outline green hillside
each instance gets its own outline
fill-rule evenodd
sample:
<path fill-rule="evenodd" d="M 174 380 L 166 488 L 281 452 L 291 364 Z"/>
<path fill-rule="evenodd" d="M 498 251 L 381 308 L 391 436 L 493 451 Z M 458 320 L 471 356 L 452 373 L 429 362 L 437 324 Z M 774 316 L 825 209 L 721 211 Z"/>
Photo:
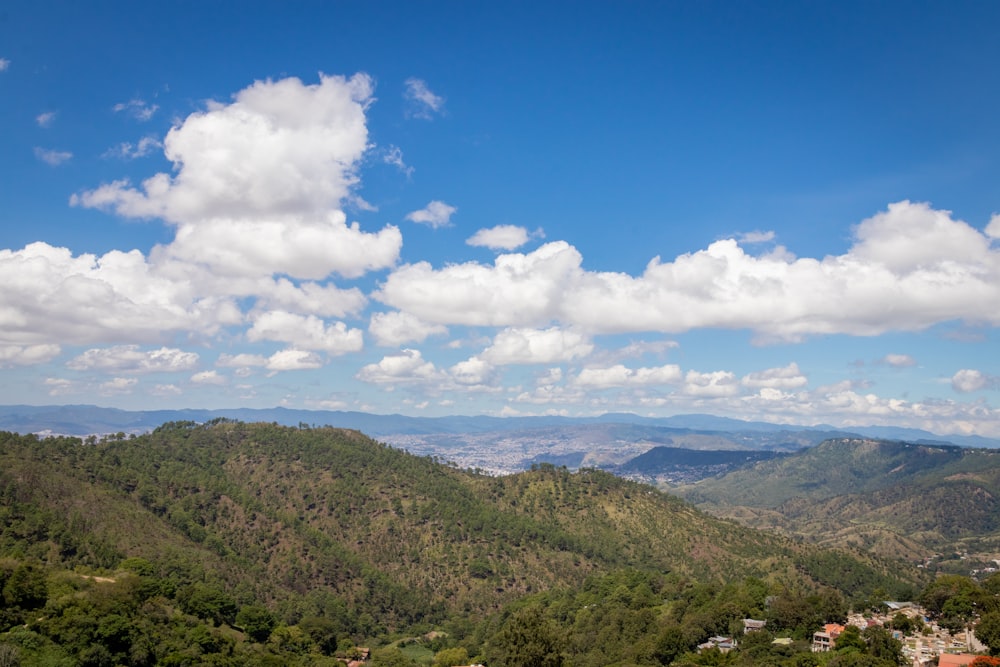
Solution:
<path fill-rule="evenodd" d="M 574 590 L 595 578 L 632 570 L 681 592 L 692 582 L 711 587 L 752 577 L 768 590 L 831 591 L 861 600 L 874 589 L 901 590 L 917 579 L 891 564 L 841 552 L 829 552 L 710 517 L 677 498 L 593 469 L 572 473 L 546 464 L 520 475 L 494 478 L 395 450 L 353 431 L 217 421 L 205 425 L 170 423 L 145 436 L 107 438 L 101 441 L 0 434 L 0 554 L 9 580 L 46 572 L 50 594 L 57 579 L 80 600 L 105 586 L 126 586 L 120 616 L 127 619 L 146 600 L 153 618 L 171 619 L 183 611 L 193 633 L 197 619 L 209 619 L 216 644 L 230 641 L 222 629 L 237 622 L 236 610 L 260 610 L 294 629 L 324 627 L 334 642 L 389 636 L 401 630 L 447 626 L 465 634 L 524 596 L 552 590 Z M 56 623 L 55 598 L 41 596 L 41 627 Z M 30 605 L 13 604 L 7 622 L 31 622 Z M 322 644 L 313 636 L 310 651 Z"/>
<path fill-rule="evenodd" d="M 835 439 L 800 452 L 678 490 L 687 499 L 705 509 L 758 527 L 775 528 L 812 538 L 827 545 L 852 545 L 888 555 L 924 557 L 938 551 L 970 550 L 986 558 L 1000 548 L 1000 451 L 872 440 Z"/>

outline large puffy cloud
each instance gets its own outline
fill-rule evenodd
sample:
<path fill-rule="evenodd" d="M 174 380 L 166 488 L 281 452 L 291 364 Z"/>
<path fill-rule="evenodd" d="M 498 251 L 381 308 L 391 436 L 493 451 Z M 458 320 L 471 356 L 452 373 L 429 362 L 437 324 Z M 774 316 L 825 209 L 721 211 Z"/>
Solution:
<path fill-rule="evenodd" d="M 466 388 L 490 385 L 494 382 L 496 378 L 494 366 L 483 358 L 474 356 L 467 360 L 458 363 L 449 368 L 449 375 L 454 382 Z"/>
<path fill-rule="evenodd" d="M 41 344 L 39 345 L 0 345 L 0 368 L 7 366 L 26 366 L 46 362 L 54 358 L 62 351 L 58 345 L 50 344 Z"/>
<path fill-rule="evenodd" d="M 606 367 L 582 369 L 574 379 L 574 385 L 602 389 L 617 387 L 669 385 L 678 383 L 684 378 L 679 366 L 670 364 L 658 367 L 629 368 L 621 364 Z"/>
<path fill-rule="evenodd" d="M 361 276 L 366 272 L 391 266 L 397 257 L 403 240 L 398 228 L 389 226 L 376 233 L 363 232 L 356 223 L 347 226 L 345 214 L 334 210 L 321 218 L 310 219 L 294 216 L 257 220 L 242 218 L 222 218 L 181 226 L 172 244 L 156 248 L 157 256 L 207 266 L 216 274 L 231 276 L 254 276 L 281 273 L 300 279 L 317 280 L 334 273 L 351 278 Z"/>
<path fill-rule="evenodd" d="M 582 260 L 578 251 L 566 242 L 559 241 L 546 244 L 529 254 L 506 254 L 498 256 L 492 266 L 472 262 L 450 265 L 437 271 L 427 262 L 405 265 L 390 274 L 376 295 L 378 299 L 403 311 L 409 312 L 428 322 L 480 326 L 532 326 L 548 324 L 558 314 L 557 303 L 567 289 L 571 289 Z"/>
<path fill-rule="evenodd" d="M 855 231 L 857 242 L 850 252 L 851 256 L 867 263 L 885 266 L 896 275 L 903 275 L 922 270 L 945 273 L 951 264 L 956 268 L 990 264 L 989 240 L 985 235 L 964 222 L 953 220 L 949 211 L 933 210 L 928 205 L 900 202 L 890 205 L 888 209 L 862 222 Z M 996 256 L 992 260 L 996 270 Z"/>
<path fill-rule="evenodd" d="M 1000 388 L 1000 377 L 990 375 L 981 371 L 973 369 L 961 369 L 954 374 L 951 380 L 951 383 L 954 390 L 960 393 L 968 393 L 988 389 L 995 389 Z"/>
<path fill-rule="evenodd" d="M 578 332 L 553 327 L 545 330 L 507 328 L 497 334 L 491 346 L 484 350 L 481 356 L 484 360 L 496 365 L 513 364 L 555 363 L 569 361 L 589 355 L 594 347 L 587 337 Z"/>
<path fill-rule="evenodd" d="M 342 321 L 327 325 L 321 319 L 314 316 L 303 316 L 283 311 L 269 311 L 259 315 L 247 333 L 248 341 L 276 341 L 288 343 L 298 349 L 323 351 L 335 355 L 358 351 L 363 348 L 363 333 L 357 329 L 349 329 Z"/>
<path fill-rule="evenodd" d="M 993 240 L 1000 240 L 1000 214 L 994 214 L 992 217 L 985 230 L 986 235 Z"/>
<path fill-rule="evenodd" d="M 702 397 L 712 397 L 735 396 L 740 392 L 739 383 L 735 375 L 728 371 L 717 371 L 704 373 L 692 370 L 687 372 L 684 378 L 683 392 L 688 395 Z"/>
<path fill-rule="evenodd" d="M 446 334 L 449 330 L 442 325 L 428 324 L 411 314 L 395 311 L 384 313 L 374 313 L 370 318 L 369 331 L 375 338 L 377 344 L 384 346 L 396 346 L 408 343 L 421 343 L 429 336 Z"/>
<path fill-rule="evenodd" d="M 241 323 L 242 315 L 232 300 L 221 296 L 199 293 L 191 282 L 167 277 L 148 264 L 141 253 L 113 251 L 99 257 L 88 254 L 73 256 L 69 250 L 35 242 L 20 250 L 0 250 L 0 315 L 0 344 L 60 344 L 110 342 L 156 342 L 175 330 L 213 336 L 221 327 Z"/>
<path fill-rule="evenodd" d="M 224 327 L 241 324 L 245 318 L 235 299 L 253 298 L 258 307 L 328 317 L 341 317 L 359 313 L 368 301 L 358 288 L 342 289 L 333 285 L 310 282 L 295 284 L 287 279 L 267 276 L 235 278 L 216 275 L 204 267 L 146 258 L 138 251 L 73 256 L 69 250 L 34 242 L 20 251 L 0 250 L 0 281 L 6 288 L 0 292 L 0 343 L 94 343 L 114 341 L 162 342 L 176 332 L 212 336 Z"/>
<path fill-rule="evenodd" d="M 398 354 L 385 356 L 381 361 L 364 366 L 357 374 L 356 378 L 369 383 L 384 384 L 415 382 L 424 382 L 440 377 L 440 373 L 431 362 L 424 360 L 420 351 L 413 349 L 404 349 Z"/>
<path fill-rule="evenodd" d="M 293 370 L 310 370 L 322 367 L 324 362 L 319 355 L 311 351 L 291 348 L 278 351 L 267 357 L 255 354 L 243 353 L 235 355 L 221 354 L 216 361 L 216 366 L 238 369 L 234 373 L 240 377 L 245 377 L 253 373 L 253 369 L 259 367 L 274 373 Z"/>
<path fill-rule="evenodd" d="M 751 373 L 742 378 L 742 385 L 752 388 L 787 389 L 795 389 L 805 386 L 808 382 L 807 378 L 801 373 L 797 364 L 793 362 L 784 367 L 768 369 Z"/>
<path fill-rule="evenodd" d="M 475 356 L 457 363 L 446 369 L 438 369 L 432 362 L 425 360 L 420 351 L 413 349 L 403 349 L 397 354 L 386 355 L 379 362 L 366 365 L 356 374 L 356 379 L 369 383 L 385 385 L 391 390 L 398 385 L 419 386 L 422 390 L 432 393 L 438 393 L 447 391 L 476 392 L 491 392 L 500 390 L 496 385 L 496 368 L 486 360 Z"/>
<path fill-rule="evenodd" d="M 390 225 L 375 233 L 364 232 L 356 223 L 349 225 L 340 207 L 358 181 L 357 170 L 369 144 L 365 112 L 372 99 L 372 83 L 365 74 L 349 78 L 321 76 L 318 84 L 306 85 L 297 79 L 260 81 L 237 93 L 229 104 L 213 103 L 177 123 L 162 142 L 165 154 L 174 164 L 174 174 L 156 174 L 138 188 L 120 180 L 74 196 L 72 204 L 109 209 L 126 217 L 159 217 L 176 225 L 174 241 L 153 248 L 147 256 L 137 250 L 75 256 L 67 249 L 36 242 L 20 250 L 0 250 L 0 345 L 21 346 L 61 344 L 164 343 L 181 335 L 204 339 L 245 323 L 247 308 L 325 318 L 358 315 L 368 301 L 358 288 L 343 289 L 328 282 L 332 275 L 354 277 L 395 264 L 402 243 L 400 229 Z M 323 343 L 323 350 L 357 349 L 357 342 L 345 346 Z M 360 341 L 360 332 L 347 332 L 353 341 Z"/>
<path fill-rule="evenodd" d="M 357 181 L 356 166 L 368 146 L 365 111 L 373 92 L 371 80 L 363 74 L 350 78 L 321 76 L 318 84 L 306 85 L 296 78 L 259 81 L 236 94 L 232 104 L 210 103 L 205 111 L 194 113 L 169 131 L 164 141 L 165 156 L 175 165 L 176 175 L 160 173 L 145 181 L 141 190 L 118 181 L 83 194 L 76 200 L 83 205 L 108 207 L 127 217 L 157 217 L 179 223 L 220 218 L 257 218 L 295 213 L 321 213 L 337 206 Z"/>
<path fill-rule="evenodd" d="M 307 350 L 291 349 L 287 349 L 276 352 L 269 357 L 265 367 L 273 373 L 285 371 L 302 370 L 313 370 L 322 367 L 323 362 L 319 355 L 313 352 Z"/>
<path fill-rule="evenodd" d="M 926 204 L 901 202 L 858 225 L 856 242 L 846 254 L 819 259 L 795 257 L 780 247 L 760 256 L 748 255 L 735 240 L 721 240 L 700 251 L 680 256 L 670 263 L 654 257 L 641 276 L 583 270 L 581 254 L 564 242 L 549 243 L 531 253 L 499 255 L 492 266 L 475 263 L 451 265 L 435 271 L 427 262 L 401 266 L 389 276 L 376 298 L 431 323 L 504 326 L 539 326 L 557 322 L 593 333 L 681 332 L 708 327 L 754 330 L 763 339 L 795 340 L 811 334 L 875 335 L 889 331 L 917 331 L 951 319 L 1000 324 L 1000 311 L 982 305 L 1000 302 L 1000 250 L 993 248 L 985 234 Z"/>
<path fill-rule="evenodd" d="M 187 371 L 196 367 L 199 360 L 198 354 L 174 348 L 163 347 L 153 350 L 142 350 L 136 345 L 121 345 L 108 348 L 87 350 L 68 362 L 67 366 L 73 370 L 88 371 L 97 371 L 111 373 L 146 373 Z"/>
<path fill-rule="evenodd" d="M 372 98 L 372 82 L 365 74 L 347 78 L 321 75 L 319 84 L 306 85 L 296 78 L 257 82 L 238 93 L 230 104 L 210 103 L 205 111 L 192 114 L 169 132 L 163 142 L 165 156 L 174 163 L 176 174 L 157 173 L 136 188 L 126 181 L 116 181 L 72 197 L 72 204 L 109 209 L 127 217 L 158 217 L 178 224 L 175 241 L 157 249 L 159 262 L 167 258 L 209 266 L 214 273 L 239 276 L 281 273 L 297 278 L 315 280 L 337 273 L 351 278 L 395 263 L 402 241 L 398 228 L 389 226 L 374 234 L 361 231 L 357 224 L 348 225 L 340 207 L 358 181 L 357 168 L 369 144 L 365 111 Z"/>

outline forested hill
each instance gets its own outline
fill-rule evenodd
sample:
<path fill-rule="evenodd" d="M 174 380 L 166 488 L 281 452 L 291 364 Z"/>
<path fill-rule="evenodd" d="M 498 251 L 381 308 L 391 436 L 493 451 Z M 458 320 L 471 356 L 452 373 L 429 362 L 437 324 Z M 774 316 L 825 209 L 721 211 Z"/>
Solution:
<path fill-rule="evenodd" d="M 768 461 L 680 490 L 688 499 L 719 514 L 739 517 L 752 526 L 781 529 L 813 538 L 824 544 L 851 544 L 886 553 L 930 554 L 937 551 L 969 550 L 989 559 L 1000 549 L 1000 451 L 842 437 L 781 458 Z"/>
<path fill-rule="evenodd" d="M 187 664 L 333 665 L 360 644 L 385 647 L 402 631 L 422 634 L 445 627 L 450 648 L 469 647 L 468 656 L 505 650 L 512 608 L 542 604 L 562 623 L 575 623 L 547 603 L 565 597 L 582 606 L 575 631 L 596 638 L 605 626 L 613 631 L 576 664 L 605 665 L 612 656 L 641 649 L 635 664 L 662 664 L 748 615 L 766 610 L 775 624 L 806 636 L 817 623 L 841 617 L 845 600 L 870 600 L 873 595 L 908 596 L 922 583 L 914 570 L 842 551 L 830 551 L 712 518 L 680 499 L 597 470 L 568 471 L 547 464 L 517 475 L 491 477 L 402 452 L 350 430 L 217 421 L 207 423 L 171 422 L 146 435 L 84 439 L 0 433 L 0 652 L 16 653 L 22 665 Z M 661 656 L 662 636 L 680 638 Z M 373 659 L 373 665 L 413 663 L 392 659 Z"/>
<path fill-rule="evenodd" d="M 818 551 L 711 517 L 675 498 L 602 472 L 587 470 L 573 474 L 551 466 L 499 479 L 456 469 L 379 444 L 357 432 L 220 421 L 208 424 L 169 423 L 147 435 L 83 444 L 77 439 L 0 434 L 1 554 L 112 571 L 128 558 L 146 558 L 160 575 L 180 582 L 209 581 L 239 598 L 283 609 L 320 594 L 330 595 L 383 629 L 439 620 L 457 612 L 480 615 L 524 594 L 555 586 L 579 584 L 587 575 L 627 567 L 712 581 L 753 576 L 811 587 L 820 582 L 836 586 L 850 595 L 873 585 L 893 586 L 893 579 L 846 555 L 839 569 L 855 573 L 836 582 L 816 566 Z"/>

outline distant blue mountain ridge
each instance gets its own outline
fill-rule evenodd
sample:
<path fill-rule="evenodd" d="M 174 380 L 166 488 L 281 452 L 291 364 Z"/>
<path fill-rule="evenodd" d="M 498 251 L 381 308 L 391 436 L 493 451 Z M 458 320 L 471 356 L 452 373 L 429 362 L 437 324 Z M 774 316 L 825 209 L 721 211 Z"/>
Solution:
<path fill-rule="evenodd" d="M 740 432 L 829 431 L 872 438 L 976 447 L 1000 448 L 1000 440 L 978 436 L 935 434 L 924 430 L 880 426 L 837 428 L 826 424 L 807 426 L 741 420 L 704 414 L 690 414 L 659 418 L 644 417 L 629 413 L 611 413 L 589 418 L 549 416 L 515 417 L 470 416 L 414 417 L 396 414 L 384 415 L 350 411 L 328 411 L 291 409 L 279 407 L 262 409 L 196 409 L 133 411 L 89 405 L 53 405 L 45 406 L 9 405 L 0 407 L 0 430 L 13 432 L 81 436 L 117 433 L 137 434 L 147 432 L 166 422 L 177 421 L 204 422 L 219 418 L 251 422 L 272 422 L 284 425 L 328 426 L 355 429 L 375 438 L 391 435 L 472 434 L 565 427 L 589 424 L 627 424 L 701 432 Z"/>

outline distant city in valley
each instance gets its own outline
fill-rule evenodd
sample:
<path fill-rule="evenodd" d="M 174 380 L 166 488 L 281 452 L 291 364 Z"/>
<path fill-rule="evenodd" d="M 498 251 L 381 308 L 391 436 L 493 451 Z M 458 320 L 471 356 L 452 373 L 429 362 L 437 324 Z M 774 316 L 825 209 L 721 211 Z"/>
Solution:
<path fill-rule="evenodd" d="M 924 431 L 881 427 L 838 429 L 828 426 L 809 427 L 744 421 L 702 414 L 682 415 L 666 418 L 647 418 L 632 414 L 608 414 L 593 418 L 460 416 L 429 418 L 355 412 L 270 409 L 128 411 L 84 405 L 44 406 L 14 406 L 0 406 L 0 429 L 21 433 L 85 436 L 119 433 L 138 436 L 168 421 L 190 421 L 201 423 L 220 418 L 251 422 L 271 422 L 290 426 L 351 428 L 413 454 L 432 457 L 461 468 L 476 469 L 495 475 L 516 473 L 544 463 L 574 470 L 585 467 L 604 469 L 634 480 L 669 485 L 687 484 L 754 463 L 762 452 L 772 455 L 797 451 L 831 438 L 856 436 L 973 447 L 1000 447 L 1000 440 L 973 436 L 939 435 Z M 664 461 L 642 455 L 664 448 L 697 452 L 729 452 L 728 458 L 709 460 L 690 455 L 684 460 Z"/>

